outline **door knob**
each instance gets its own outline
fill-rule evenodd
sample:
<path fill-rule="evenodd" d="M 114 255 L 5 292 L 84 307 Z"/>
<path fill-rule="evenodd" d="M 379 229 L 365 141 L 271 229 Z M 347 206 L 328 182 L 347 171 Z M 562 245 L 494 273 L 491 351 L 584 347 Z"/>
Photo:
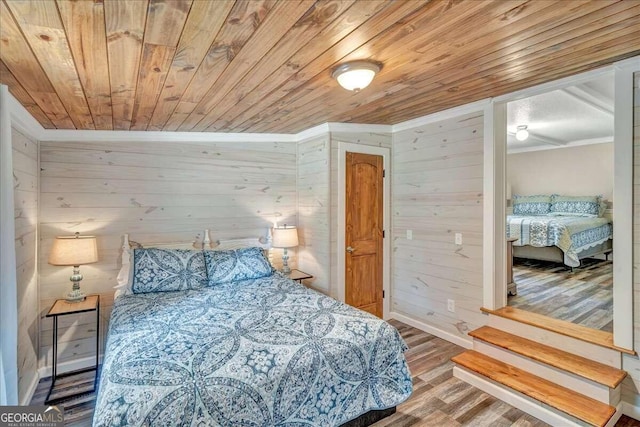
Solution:
<path fill-rule="evenodd" d="M 346 251 L 350 253 L 352 253 L 356 250 L 353 247 L 349 246 L 347 246 Z"/>

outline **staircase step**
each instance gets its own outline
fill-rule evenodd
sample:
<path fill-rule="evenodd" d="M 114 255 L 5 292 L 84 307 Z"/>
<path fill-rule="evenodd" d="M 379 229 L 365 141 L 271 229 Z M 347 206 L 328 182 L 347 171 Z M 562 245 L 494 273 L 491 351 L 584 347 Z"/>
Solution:
<path fill-rule="evenodd" d="M 620 352 L 635 355 L 636 353 L 634 350 L 618 347 L 613 344 L 613 335 L 610 333 L 590 328 L 569 322 L 552 318 L 546 316 L 512 307 L 505 307 L 495 310 L 481 308 L 481 311 L 493 315 L 502 317 L 550 331 L 603 347 L 609 348 Z"/>
<path fill-rule="evenodd" d="M 487 326 L 484 326 L 469 333 L 470 336 L 545 364 L 555 367 L 614 389 L 626 378 L 627 372 L 564 351 Z"/>
<path fill-rule="evenodd" d="M 605 426 L 616 411 L 613 407 L 531 374 L 520 369 L 494 359 L 472 350 L 467 350 L 451 359 L 454 363 L 532 398 L 572 416 L 584 422 L 594 426 Z"/>

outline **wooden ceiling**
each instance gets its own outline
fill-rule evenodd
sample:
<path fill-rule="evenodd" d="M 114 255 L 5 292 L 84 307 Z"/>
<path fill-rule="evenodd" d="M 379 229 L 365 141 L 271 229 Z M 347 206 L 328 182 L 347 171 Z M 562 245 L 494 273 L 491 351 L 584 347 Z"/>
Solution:
<path fill-rule="evenodd" d="M 45 128 L 294 133 L 324 122 L 347 122 L 393 124 L 466 103 L 592 69 L 640 53 L 640 1 L 564 0 L 437 0 L 427 1 L 407 0 L 227 0 L 2 0 L 0 4 L 0 80 Z M 331 70 L 344 61 L 371 58 L 384 66 L 371 85 L 357 94 L 343 90 L 331 76 Z"/>

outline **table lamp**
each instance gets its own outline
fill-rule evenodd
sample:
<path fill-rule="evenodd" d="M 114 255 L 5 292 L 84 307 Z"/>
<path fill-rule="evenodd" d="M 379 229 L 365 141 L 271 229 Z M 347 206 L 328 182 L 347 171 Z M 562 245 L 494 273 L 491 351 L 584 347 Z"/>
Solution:
<path fill-rule="evenodd" d="M 80 282 L 83 278 L 79 270 L 79 265 L 94 263 L 98 261 L 96 238 L 93 236 L 80 236 L 78 232 L 73 236 L 58 236 L 55 240 L 49 258 L 48 263 L 52 265 L 65 266 L 73 266 L 73 273 L 69 279 L 73 284 L 72 290 L 65 296 L 66 300 L 71 302 L 84 301 L 85 295 L 80 289 Z"/>
<path fill-rule="evenodd" d="M 288 275 L 291 271 L 288 265 L 288 260 L 289 258 L 287 249 L 298 246 L 298 236 L 296 227 L 289 227 L 285 226 L 281 228 L 273 228 L 273 239 L 272 246 L 275 248 L 284 248 L 282 259 L 283 263 L 282 272 Z"/>

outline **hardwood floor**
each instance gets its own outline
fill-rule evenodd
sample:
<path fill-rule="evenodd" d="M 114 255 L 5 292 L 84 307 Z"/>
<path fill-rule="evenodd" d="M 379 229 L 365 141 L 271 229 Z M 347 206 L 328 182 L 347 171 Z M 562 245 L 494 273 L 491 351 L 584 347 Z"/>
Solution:
<path fill-rule="evenodd" d="M 95 403 L 96 396 L 95 392 L 90 392 L 63 402 L 57 405 L 64 407 L 65 426 L 78 427 L 91 426 Z M 92 389 L 95 372 L 88 372 L 56 380 L 56 386 L 50 398 L 55 398 L 63 396 L 66 394 L 73 394 Z M 44 405 L 45 400 L 51 383 L 51 378 L 48 377 L 40 380 L 31 402 L 32 405 Z"/>
<path fill-rule="evenodd" d="M 465 351 L 461 347 L 400 322 L 393 320 L 389 322 L 398 329 L 410 348 L 405 354 L 413 377 L 414 390 L 410 399 L 398 406 L 395 414 L 373 425 L 377 427 L 394 427 L 461 426 L 488 427 L 500 426 L 541 427 L 547 424 L 491 396 L 468 384 L 453 377 L 451 357 Z M 95 396 L 94 392 L 61 404 L 65 410 L 65 425 L 77 427 L 91 425 Z M 61 394 L 70 389 L 81 387 L 92 380 L 93 374 L 89 373 L 74 379 L 69 378 L 59 382 L 61 389 L 56 388 Z M 43 404 L 50 383 L 48 379 L 42 379 L 39 384 L 31 404 Z M 640 427 L 640 422 L 624 416 L 615 426 L 620 427 Z"/>
<path fill-rule="evenodd" d="M 582 266 L 572 271 L 562 264 L 540 261 L 519 259 L 515 258 L 514 263 L 514 281 L 517 286 L 518 296 L 508 296 L 508 302 L 509 306 L 612 333 L 613 327 L 613 294 L 612 290 L 613 278 L 613 262 L 594 259 L 586 259 L 582 261 Z"/>

